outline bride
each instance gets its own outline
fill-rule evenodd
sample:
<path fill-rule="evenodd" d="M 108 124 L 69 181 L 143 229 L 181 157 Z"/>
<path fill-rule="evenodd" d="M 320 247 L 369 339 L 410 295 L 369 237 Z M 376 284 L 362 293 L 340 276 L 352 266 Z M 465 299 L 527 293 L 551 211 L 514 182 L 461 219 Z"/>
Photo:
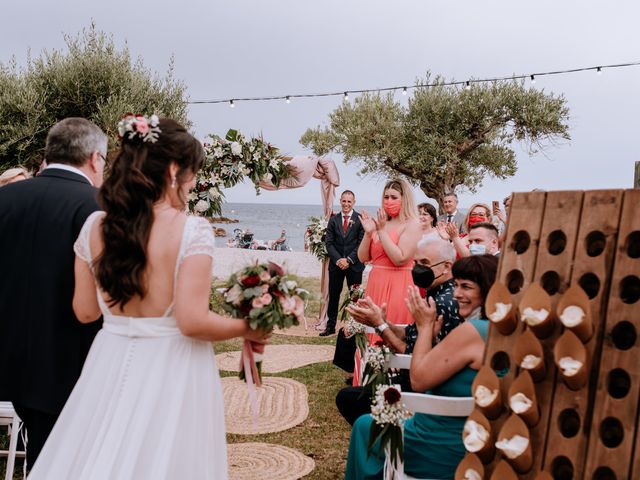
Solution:
<path fill-rule="evenodd" d="M 208 310 L 215 239 L 206 219 L 185 215 L 185 205 L 204 155 L 201 144 L 174 120 L 128 116 L 118 125 L 123 144 L 99 196 L 104 212 L 96 212 L 87 219 L 76 242 L 74 311 L 81 322 L 95 322 L 102 314 L 104 323 L 91 348 L 79 380 L 31 472 L 29 479 L 51 478 L 62 479 L 227 479 L 227 464 L 222 390 L 211 342 L 241 336 L 252 340 L 265 341 L 264 332 L 251 331 L 245 321 L 220 316 Z"/>

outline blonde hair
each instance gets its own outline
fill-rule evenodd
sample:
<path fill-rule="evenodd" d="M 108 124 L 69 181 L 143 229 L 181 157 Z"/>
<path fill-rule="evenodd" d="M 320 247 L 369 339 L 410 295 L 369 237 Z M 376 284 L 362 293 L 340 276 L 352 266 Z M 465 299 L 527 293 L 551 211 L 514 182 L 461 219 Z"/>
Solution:
<path fill-rule="evenodd" d="M 405 222 L 410 219 L 418 219 L 418 211 L 412 190 L 410 185 L 405 179 L 392 179 L 385 184 L 382 194 L 382 203 L 383 205 L 385 192 L 389 189 L 393 189 L 397 191 L 401 194 L 401 209 L 399 215 L 400 221 Z"/>
<path fill-rule="evenodd" d="M 469 219 L 473 210 L 478 207 L 484 208 L 486 212 L 487 216 L 485 222 L 491 223 L 493 219 L 491 211 L 488 205 L 481 203 L 475 203 L 470 207 L 464 220 L 464 228 L 467 233 L 469 232 Z"/>
<path fill-rule="evenodd" d="M 8 169 L 0 175 L 0 186 L 6 185 L 12 182 L 17 176 L 22 175 L 26 178 L 24 179 L 30 178 L 30 174 L 25 168 L 21 167 L 16 167 Z"/>

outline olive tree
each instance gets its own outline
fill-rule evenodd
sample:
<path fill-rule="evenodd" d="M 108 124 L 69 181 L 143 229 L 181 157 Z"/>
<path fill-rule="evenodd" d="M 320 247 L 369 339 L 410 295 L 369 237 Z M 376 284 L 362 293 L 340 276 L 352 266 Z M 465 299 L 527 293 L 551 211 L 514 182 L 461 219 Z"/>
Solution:
<path fill-rule="evenodd" d="M 300 139 L 302 145 L 309 148 L 317 155 L 324 155 L 333 150 L 343 154 L 345 163 L 359 162 L 362 174 L 402 175 L 420 188 L 427 196 L 440 202 L 445 194 L 464 188 L 474 192 L 487 175 L 502 179 L 513 176 L 517 169 L 516 157 L 511 145 L 516 141 L 526 146 L 530 155 L 557 141 L 570 139 L 567 124 L 569 113 L 564 97 L 525 87 L 523 81 L 509 81 L 486 83 L 472 83 L 469 87 L 445 85 L 443 77 L 433 79 L 428 75 L 422 82 L 418 81 L 406 107 L 395 100 L 393 94 L 365 94 L 355 99 L 355 103 L 344 102 L 329 115 L 329 125 L 307 130 Z"/>
<path fill-rule="evenodd" d="M 108 134 L 112 147 L 117 137 L 117 122 L 127 112 L 169 116 L 188 126 L 185 86 L 173 78 L 173 59 L 169 61 L 167 73 L 161 77 L 145 67 L 141 59 L 132 60 L 127 47 L 117 49 L 112 37 L 96 29 L 92 24 L 76 36 L 65 35 L 66 51 L 43 51 L 39 56 L 29 59 L 25 67 L 19 67 L 14 59 L 6 64 L 0 64 L 0 171 L 19 163 L 32 167 L 42 160 L 45 140 L 50 127 L 63 118 L 75 116 L 92 120 Z"/>

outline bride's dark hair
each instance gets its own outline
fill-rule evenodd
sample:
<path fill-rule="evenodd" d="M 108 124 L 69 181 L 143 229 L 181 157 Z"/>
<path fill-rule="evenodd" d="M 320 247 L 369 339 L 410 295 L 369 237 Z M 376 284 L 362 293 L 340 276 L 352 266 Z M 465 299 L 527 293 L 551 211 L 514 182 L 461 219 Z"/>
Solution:
<path fill-rule="evenodd" d="M 95 262 L 96 277 L 101 288 L 108 294 L 110 306 L 118 305 L 122 308 L 135 296 L 145 297 L 144 274 L 147 263 L 147 246 L 154 217 L 153 204 L 161 199 L 169 181 L 169 166 L 172 161 L 179 167 L 176 179 L 179 197 L 184 198 L 183 183 L 198 171 L 204 158 L 203 146 L 186 129 L 174 120 L 162 118 L 159 123 L 160 132 L 156 143 L 146 142 L 138 135 L 130 138 L 126 135 L 121 141 L 121 148 L 108 176 L 99 192 L 99 203 L 106 212 L 102 225 L 103 251 Z"/>

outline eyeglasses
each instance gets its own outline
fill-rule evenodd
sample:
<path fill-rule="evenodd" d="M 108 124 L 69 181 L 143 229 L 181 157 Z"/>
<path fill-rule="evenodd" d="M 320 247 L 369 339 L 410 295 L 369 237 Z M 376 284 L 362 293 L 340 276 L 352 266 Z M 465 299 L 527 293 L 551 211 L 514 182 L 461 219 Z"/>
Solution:
<path fill-rule="evenodd" d="M 98 152 L 99 155 L 105 163 L 107 163 L 107 159 L 106 154 L 101 153 L 103 152 Z"/>

